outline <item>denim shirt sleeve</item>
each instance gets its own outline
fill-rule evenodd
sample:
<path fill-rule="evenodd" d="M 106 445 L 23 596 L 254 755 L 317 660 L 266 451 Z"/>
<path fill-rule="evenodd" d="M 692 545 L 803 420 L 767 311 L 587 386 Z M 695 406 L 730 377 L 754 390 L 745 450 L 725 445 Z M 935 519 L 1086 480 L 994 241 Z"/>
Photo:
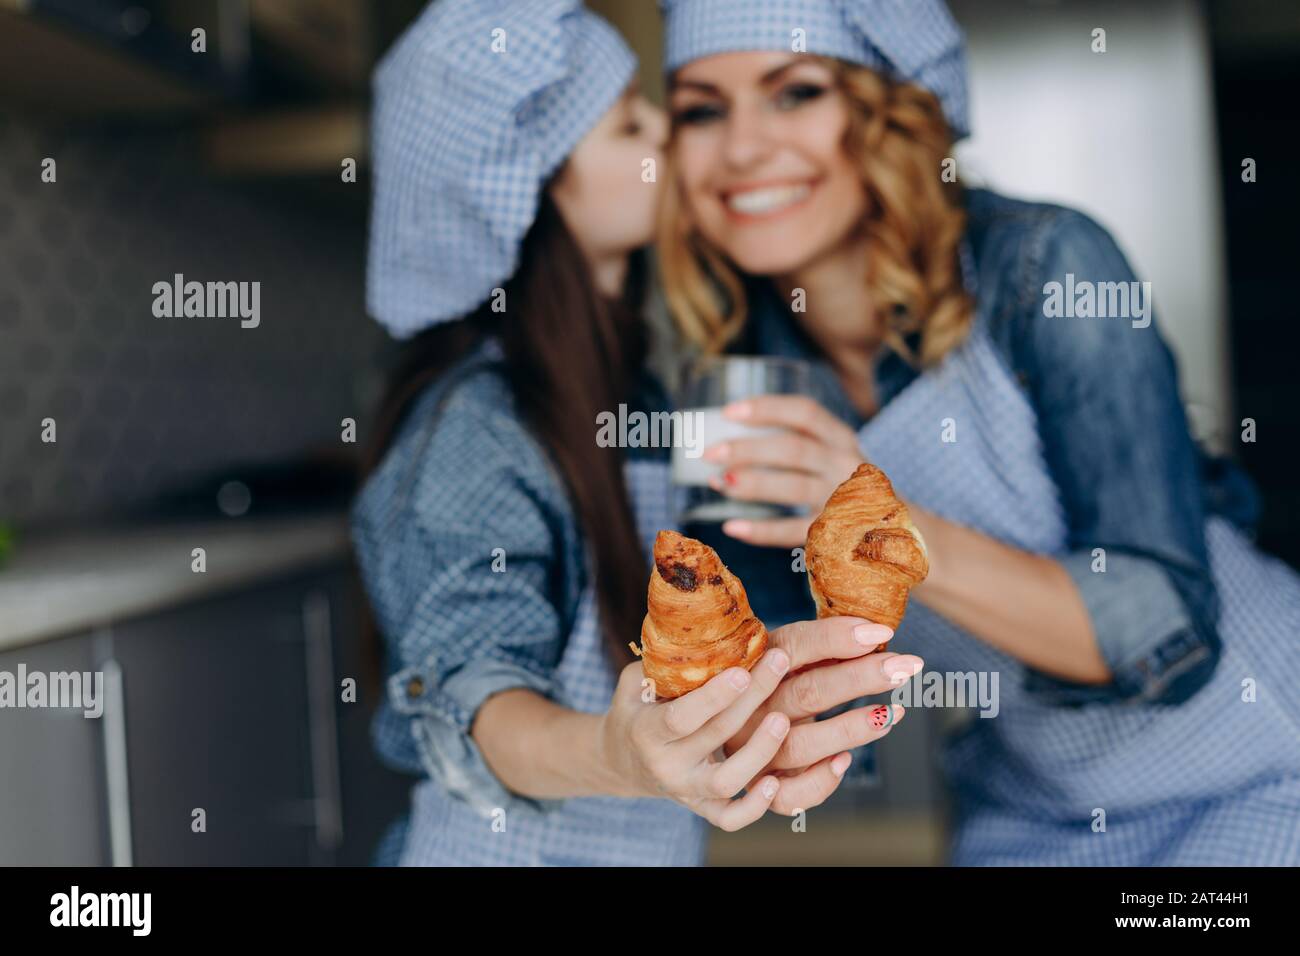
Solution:
<path fill-rule="evenodd" d="M 367 589 L 385 640 L 388 661 L 387 706 L 408 724 L 422 768 L 447 791 L 487 816 L 496 808 L 547 813 L 559 802 L 528 799 L 509 791 L 490 770 L 469 731 L 480 707 L 493 694 L 520 687 L 558 699 L 561 695 L 554 673 L 571 618 L 567 538 L 553 477 L 521 424 L 506 413 L 486 411 L 472 402 L 448 402 L 427 441 L 415 436 L 391 453 L 393 468 L 369 481 L 354 517 L 354 536 Z"/>
<path fill-rule="evenodd" d="M 1066 316 L 1047 313 L 1048 283 L 1061 283 L 1063 296 L 1089 282 L 1100 305 L 1122 284 L 1131 291 L 1137 278 L 1109 233 L 1082 213 L 1060 209 L 1035 230 L 1022 261 L 1021 291 L 1010 347 L 1037 412 L 1048 466 L 1060 490 L 1067 515 L 1070 551 L 1061 558 L 1088 611 L 1099 648 L 1114 678 L 1105 687 L 1078 685 L 1030 670 L 1028 684 L 1045 698 L 1064 704 L 1122 700 L 1177 704 L 1207 682 L 1220 656 L 1217 594 L 1210 574 L 1204 535 L 1205 507 L 1200 480 L 1200 454 L 1191 436 L 1180 399 L 1174 360 L 1151 317 L 1149 286 L 1142 286 L 1145 314 L 1130 295 L 1127 314 L 1114 318 Z"/>

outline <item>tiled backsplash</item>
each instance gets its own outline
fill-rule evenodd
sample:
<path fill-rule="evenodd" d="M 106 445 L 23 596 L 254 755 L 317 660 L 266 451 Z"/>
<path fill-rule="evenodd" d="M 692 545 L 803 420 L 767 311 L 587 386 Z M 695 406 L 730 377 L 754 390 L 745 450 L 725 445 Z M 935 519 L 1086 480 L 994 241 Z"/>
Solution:
<path fill-rule="evenodd" d="M 226 463 L 271 461 L 313 444 L 339 440 L 341 418 L 367 419 L 371 362 L 383 335 L 364 315 L 364 223 L 357 213 L 330 213 L 328 197 L 308 205 L 288 187 L 216 181 L 207 175 L 188 137 L 173 132 L 112 130 L 64 132 L 0 114 L 0 521 L 39 525 L 104 515 L 148 499 L 167 485 Z M 153 284 L 171 283 L 176 272 L 193 281 L 260 282 L 260 325 L 242 329 L 239 317 L 155 318 Z M 57 182 L 42 183 L 42 159 L 56 159 Z M 55 419 L 57 442 L 42 442 L 42 420 Z M 358 209 L 353 197 L 340 197 L 341 208 Z M 338 182 L 338 190 L 367 188 Z"/>

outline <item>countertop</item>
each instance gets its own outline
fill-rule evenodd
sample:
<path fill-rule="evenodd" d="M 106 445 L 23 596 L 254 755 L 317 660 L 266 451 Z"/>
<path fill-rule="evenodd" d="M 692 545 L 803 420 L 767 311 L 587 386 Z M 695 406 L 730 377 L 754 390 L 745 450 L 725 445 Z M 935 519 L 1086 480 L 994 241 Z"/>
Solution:
<path fill-rule="evenodd" d="M 754 824 L 734 833 L 711 830 L 706 864 L 716 866 L 942 866 L 946 861 L 948 837 L 940 810 L 880 807 L 869 812 L 831 807 L 829 803 L 810 812 L 803 830 L 795 830 L 792 818 L 769 814 Z"/>
<path fill-rule="evenodd" d="M 344 514 L 281 518 L 249 518 L 69 533 L 43 538 L 35 535 L 18 539 L 12 559 L 0 568 L 0 649 L 22 646 L 68 634 L 82 632 L 279 575 L 341 560 L 350 546 Z M 206 572 L 192 571 L 192 550 L 200 546 L 206 551 Z"/>

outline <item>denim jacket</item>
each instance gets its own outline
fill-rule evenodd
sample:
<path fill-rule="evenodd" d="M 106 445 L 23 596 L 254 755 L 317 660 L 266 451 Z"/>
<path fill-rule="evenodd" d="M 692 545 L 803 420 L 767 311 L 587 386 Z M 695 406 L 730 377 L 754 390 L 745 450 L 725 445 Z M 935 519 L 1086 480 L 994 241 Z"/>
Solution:
<path fill-rule="evenodd" d="M 1137 279 L 1110 234 L 1086 215 L 1060 206 L 1014 200 L 976 188 L 966 192 L 967 229 L 962 251 L 966 285 L 974 294 L 1007 367 L 1028 396 L 1036 412 L 1045 455 L 1068 519 L 1072 551 L 1058 558 L 1082 597 L 1113 680 L 1103 687 L 1074 684 L 1031 670 L 1027 680 L 1044 698 L 1065 705 L 1122 699 L 1176 704 L 1208 681 L 1219 657 L 1218 603 L 1207 560 L 1204 525 L 1207 514 L 1221 513 L 1250 532 L 1258 515 L 1258 498 L 1250 481 L 1232 461 L 1210 457 L 1193 442 L 1180 399 L 1175 362 L 1154 321 L 1124 318 L 1064 318 L 1045 314 L 1045 286 L 1053 281 L 1077 290 L 1085 283 L 1129 283 Z M 856 430 L 865 424 L 828 365 L 768 284 L 751 282 L 749 321 L 730 351 L 801 357 L 813 361 L 816 396 Z M 805 581 L 788 573 L 789 557 L 728 539 L 714 527 L 700 525 L 686 531 L 708 541 L 747 584 L 756 613 L 774 625 L 812 615 Z M 893 350 L 880 350 L 875 367 L 877 393 L 885 404 L 920 374 Z M 1094 548 L 1104 548 L 1108 569 L 1124 573 L 1093 574 Z"/>
<path fill-rule="evenodd" d="M 994 339 L 1037 411 L 1043 442 L 1078 548 L 1061 559 L 1083 598 L 1114 680 L 1105 687 L 1075 685 L 1030 671 L 1032 688 L 1061 705 L 1124 699 L 1176 704 L 1206 682 L 1218 659 L 1217 598 L 1208 570 L 1203 530 L 1205 515 L 1218 512 L 1249 530 L 1259 509 L 1252 485 L 1233 463 L 1202 454 L 1188 434 L 1171 355 L 1155 329 L 1112 319 L 1105 336 L 1098 322 L 1043 318 L 1042 285 L 1071 271 L 1078 281 L 1131 281 L 1133 274 L 1110 236 L 1086 215 L 1056 206 L 1015 201 L 972 189 L 964 255 L 968 282 L 982 301 L 990 296 Z M 397 769 L 430 776 L 474 806 L 548 808 L 550 801 L 529 801 L 508 792 L 488 768 L 469 733 L 476 710 L 490 695 L 515 686 L 554 695 L 553 672 L 587 578 L 582 536 L 560 480 L 521 420 L 490 342 L 418 400 L 381 467 L 370 477 L 353 510 L 353 537 L 370 601 L 386 639 L 389 681 L 372 729 L 377 751 Z M 815 615 L 803 575 L 790 575 L 790 554 L 748 546 L 720 534 L 716 524 L 683 529 L 712 545 L 743 582 L 756 613 L 771 626 Z M 856 428 L 863 423 L 831 371 L 784 306 L 766 288 L 754 287 L 750 320 L 734 352 L 799 356 L 814 361 L 818 398 Z M 918 375 L 898 355 L 882 350 L 875 368 L 878 393 L 886 403 Z M 1092 548 L 1105 547 L 1109 567 L 1126 566 L 1124 575 L 1089 573 Z M 492 547 L 510 554 L 512 574 L 491 574 Z M 663 408 L 663 393 L 647 379 L 641 408 Z M 868 756 L 854 761 L 855 775 L 873 766 Z"/>
<path fill-rule="evenodd" d="M 502 366 L 500 344 L 490 338 L 417 397 L 378 469 L 370 475 L 352 509 L 352 537 L 367 595 L 384 640 L 387 681 L 371 730 L 376 751 L 393 769 L 434 779 L 448 792 L 486 814 L 496 807 L 542 812 L 555 809 L 557 801 L 531 800 L 509 792 L 491 771 L 469 732 L 479 708 L 492 694 L 518 687 L 563 700 L 555 672 L 591 574 L 585 542 L 559 472 L 522 418 Z M 629 408 L 650 411 L 666 408 L 667 397 L 649 373 L 631 389 Z M 628 459 L 663 459 L 665 448 L 626 448 Z"/>

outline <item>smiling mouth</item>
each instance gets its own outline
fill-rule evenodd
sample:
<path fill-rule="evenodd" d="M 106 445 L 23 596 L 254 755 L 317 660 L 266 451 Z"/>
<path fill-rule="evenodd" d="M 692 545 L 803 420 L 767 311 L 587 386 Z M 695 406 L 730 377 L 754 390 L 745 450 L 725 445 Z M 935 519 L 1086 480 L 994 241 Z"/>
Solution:
<path fill-rule="evenodd" d="M 723 202 L 729 212 L 747 218 L 766 217 L 785 211 L 807 199 L 813 188 L 813 184 L 809 182 L 769 186 L 743 190 L 724 195 Z"/>

